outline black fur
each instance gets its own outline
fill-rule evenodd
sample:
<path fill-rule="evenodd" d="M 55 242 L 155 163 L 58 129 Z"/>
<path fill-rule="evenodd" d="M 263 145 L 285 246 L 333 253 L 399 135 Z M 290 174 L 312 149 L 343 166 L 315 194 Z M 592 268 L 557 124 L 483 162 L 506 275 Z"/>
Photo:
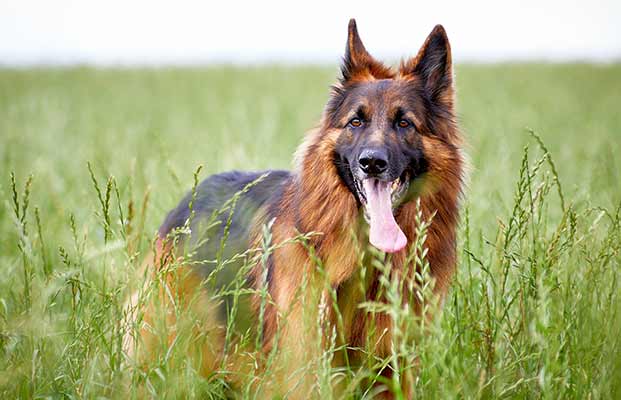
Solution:
<path fill-rule="evenodd" d="M 229 234 L 222 255 L 225 258 L 247 250 L 249 246 L 249 236 L 257 211 L 263 206 L 275 202 L 282 194 L 282 185 L 290 176 L 289 171 L 273 170 L 258 172 L 245 172 L 235 171 L 212 175 L 200 183 L 196 189 L 196 196 L 192 206 L 194 216 L 189 224 L 192 234 L 187 243 L 183 243 L 186 251 L 195 261 L 209 261 L 214 260 L 220 247 L 220 241 L 223 236 L 226 223 L 230 213 L 230 209 L 220 212 L 226 202 L 249 185 L 253 186 L 240 196 L 232 216 Z M 183 227 L 190 217 L 190 202 L 193 196 L 190 191 L 168 215 L 159 230 L 159 237 L 166 238 L 174 229 Z M 201 273 L 207 274 L 212 270 L 209 263 L 197 263 L 203 265 Z M 265 173 L 269 173 L 262 181 L 252 185 L 259 177 Z M 182 239 L 187 239 L 182 232 Z M 220 213 L 213 218 L 214 213 Z"/>

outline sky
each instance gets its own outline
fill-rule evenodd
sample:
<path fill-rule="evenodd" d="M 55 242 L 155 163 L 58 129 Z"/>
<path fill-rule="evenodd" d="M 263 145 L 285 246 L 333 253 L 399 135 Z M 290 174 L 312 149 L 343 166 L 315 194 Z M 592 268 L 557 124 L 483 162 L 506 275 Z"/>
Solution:
<path fill-rule="evenodd" d="M 621 0 L 566 1 L 554 0 L 497 1 L 469 0 L 446 2 L 434 0 L 420 1 L 368 1 L 308 0 L 303 2 L 266 0 L 245 2 L 229 0 L 179 1 L 114 0 L 102 1 L 74 0 L 0 0 L 0 65 L 81 64 L 110 65 L 163 65 L 225 63 L 245 64 L 264 63 L 337 63 L 343 53 L 349 17 L 356 17 L 360 34 L 369 52 L 378 57 L 393 59 L 414 55 L 435 24 L 442 24 L 448 33 L 456 62 L 530 61 L 621 61 Z"/>

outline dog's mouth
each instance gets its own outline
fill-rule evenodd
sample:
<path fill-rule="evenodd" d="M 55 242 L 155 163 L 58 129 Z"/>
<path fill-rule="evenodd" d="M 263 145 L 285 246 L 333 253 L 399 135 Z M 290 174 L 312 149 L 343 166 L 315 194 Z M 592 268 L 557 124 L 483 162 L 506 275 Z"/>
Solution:
<path fill-rule="evenodd" d="M 410 181 L 410 174 L 408 171 L 404 171 L 400 177 L 392 181 L 385 181 L 375 178 L 366 178 L 360 179 L 354 174 L 352 174 L 352 179 L 356 189 L 356 193 L 360 201 L 365 208 L 365 218 L 368 222 L 369 217 L 366 211 L 366 206 L 368 202 L 368 198 L 363 183 L 366 180 L 373 180 L 384 184 L 388 184 L 390 188 L 391 207 L 394 211 L 398 207 L 405 196 L 409 187 Z"/>
<path fill-rule="evenodd" d="M 390 181 L 381 180 L 377 178 L 369 178 L 359 179 L 354 174 L 353 179 L 356 191 L 364 210 L 364 217 L 370 227 L 369 238 L 371 244 L 381 250 L 390 253 L 400 251 L 407 243 L 407 238 L 396 222 L 394 216 L 394 212 L 399 205 L 409 187 L 410 175 L 406 170 L 400 177 L 394 180 Z"/>

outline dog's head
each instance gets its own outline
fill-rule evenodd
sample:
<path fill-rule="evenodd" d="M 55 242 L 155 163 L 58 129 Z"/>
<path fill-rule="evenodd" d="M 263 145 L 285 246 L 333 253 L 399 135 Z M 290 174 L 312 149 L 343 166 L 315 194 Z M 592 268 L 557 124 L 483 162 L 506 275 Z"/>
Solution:
<path fill-rule="evenodd" d="M 443 162 L 442 158 L 453 158 L 458 139 L 454 119 L 454 95 L 450 46 L 445 30 L 439 25 L 434 28 L 415 57 L 402 63 L 396 71 L 381 64 L 367 52 L 358 34 L 356 24 L 353 18 L 349 24 L 347 45 L 342 67 L 342 79 L 334 88 L 324 114 L 323 130 L 331 132 L 335 140 L 333 160 L 340 178 L 362 208 L 370 227 L 370 242 L 383 251 L 392 252 L 400 250 L 407 244 L 407 239 L 395 221 L 394 215 L 401 204 L 422 193 L 431 180 L 426 179 L 429 172 Z"/>

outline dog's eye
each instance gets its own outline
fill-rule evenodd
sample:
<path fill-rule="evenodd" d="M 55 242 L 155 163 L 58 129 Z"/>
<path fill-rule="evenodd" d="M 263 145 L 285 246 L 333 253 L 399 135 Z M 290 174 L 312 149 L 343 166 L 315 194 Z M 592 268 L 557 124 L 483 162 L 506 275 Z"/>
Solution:
<path fill-rule="evenodd" d="M 410 126 L 410 122 L 404 119 L 400 119 L 397 123 L 397 126 L 400 128 L 408 128 Z"/>
<path fill-rule="evenodd" d="M 362 122 L 361 119 L 357 118 L 353 118 L 348 124 L 350 126 L 354 128 L 358 128 L 358 127 L 362 126 Z"/>

